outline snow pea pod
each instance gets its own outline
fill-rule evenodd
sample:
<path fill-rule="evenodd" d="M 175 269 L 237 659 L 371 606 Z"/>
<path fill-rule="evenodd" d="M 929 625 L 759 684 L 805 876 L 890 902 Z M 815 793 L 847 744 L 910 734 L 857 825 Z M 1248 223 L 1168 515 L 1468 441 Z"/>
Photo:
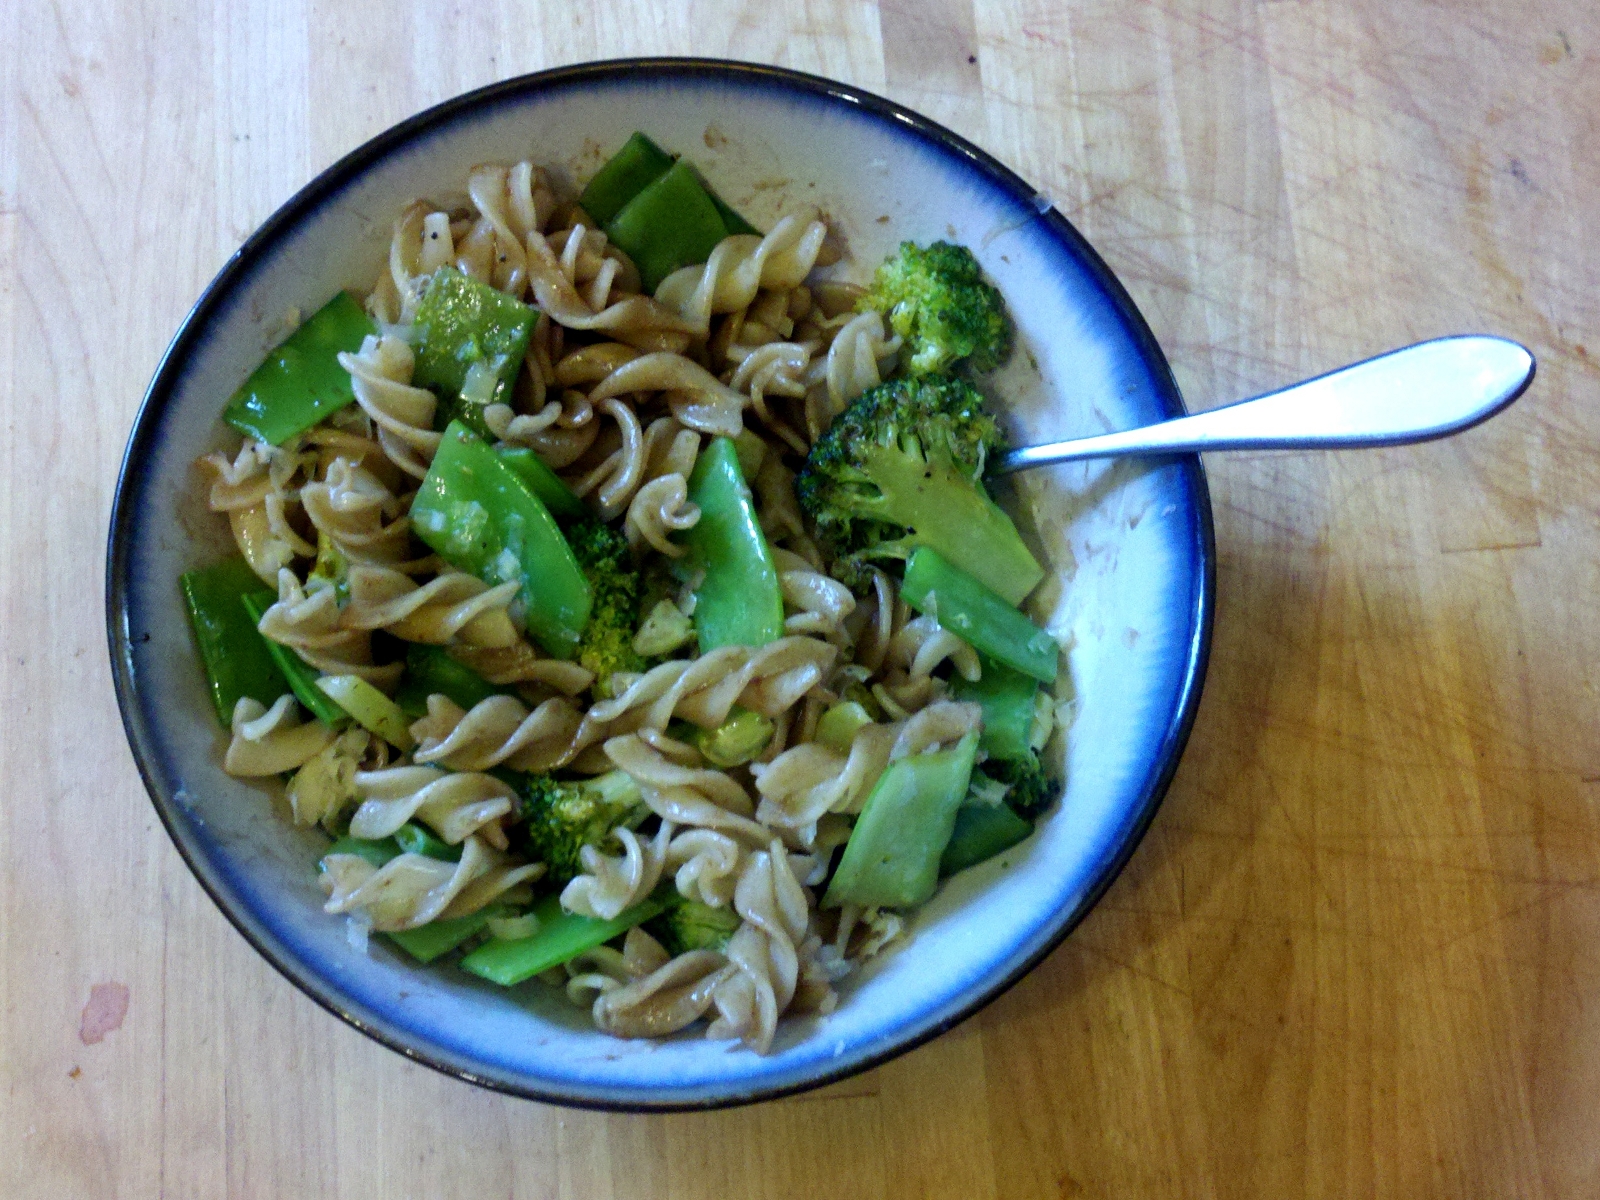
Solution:
<path fill-rule="evenodd" d="M 507 466 L 516 472 L 558 520 L 575 520 L 591 516 L 590 510 L 532 449 L 527 447 L 502 444 L 496 446 L 496 451 Z"/>
<path fill-rule="evenodd" d="M 977 731 L 971 731 L 949 749 L 915 755 L 891 763 L 869 794 L 823 902 L 827 906 L 854 904 L 865 906 L 909 907 L 925 902 L 935 891 L 942 857 L 952 837 L 958 809 L 967 795 L 978 744 Z"/>
<path fill-rule="evenodd" d="M 978 681 L 970 682 L 958 676 L 952 680 L 952 696 L 955 700 L 977 702 L 982 708 L 982 732 L 980 747 L 992 758 L 1011 761 L 1032 761 L 1035 757 L 1031 742 L 1037 711 L 1038 680 L 980 654 L 982 673 Z"/>
<path fill-rule="evenodd" d="M 659 914 L 676 901 L 674 892 L 658 892 L 607 921 L 567 912 L 561 908 L 559 895 L 548 896 L 532 909 L 540 928 L 530 936 L 513 940 L 491 940 L 470 953 L 459 963 L 463 969 L 502 986 L 510 987 L 601 945 L 634 926 Z"/>
<path fill-rule="evenodd" d="M 492 585 L 517 580 L 521 588 L 512 614 L 551 656 L 571 659 L 590 616 L 591 588 L 549 510 L 517 472 L 458 420 L 447 427 L 431 466 L 409 512 L 416 534 L 446 561 Z"/>
<path fill-rule="evenodd" d="M 652 292 L 666 276 L 681 267 L 706 261 L 715 247 L 729 232 L 722 216 L 691 165 L 682 160 L 632 198 L 605 227 L 610 240 L 628 255 L 639 269 L 645 290 Z"/>
<path fill-rule="evenodd" d="M 719 436 L 700 454 L 689 483 L 689 499 L 701 509 L 701 519 L 680 537 L 688 552 L 683 561 L 687 579 L 699 576 L 693 618 L 702 653 L 727 645 L 762 646 L 783 636 L 783 604 L 778 575 L 739 464 L 734 442 Z"/>
<path fill-rule="evenodd" d="M 236 701 L 247 696 L 269 707 L 289 686 L 271 655 L 266 642 L 241 604 L 241 597 L 260 588 L 260 580 L 242 557 L 234 557 L 207 569 L 184 574 L 179 579 L 214 705 L 222 725 L 229 726 Z"/>
<path fill-rule="evenodd" d="M 297 700 L 316 718 L 331 726 L 340 726 L 349 720 L 349 714 L 318 686 L 319 672 L 291 649 L 262 636 L 263 642 Z M 244 595 L 241 599 L 242 606 L 257 626 L 265 613 L 277 599 L 276 594 L 269 591 L 259 591 Z"/>
<path fill-rule="evenodd" d="M 458 418 L 480 436 L 491 437 L 482 414 L 490 404 L 509 404 L 515 379 L 522 366 L 537 315 L 533 308 L 451 267 L 436 271 L 423 292 L 415 317 L 416 342 L 413 384 L 431 389 L 440 396 L 436 428 Z"/>
<path fill-rule="evenodd" d="M 674 158 L 641 132 L 635 132 L 617 153 L 598 170 L 580 195 L 579 206 L 599 225 L 604 227 L 642 190 L 668 171 L 674 164 Z"/>
<path fill-rule="evenodd" d="M 977 578 L 960 569 L 928 546 L 917 547 L 907 564 L 901 591 L 903 598 L 919 612 L 936 617 L 942 627 L 956 634 L 981 652 L 1018 671 L 1047 684 L 1054 682 L 1058 672 L 1059 646 L 1049 634 Z"/>
<path fill-rule="evenodd" d="M 428 697 L 440 693 L 467 711 L 496 694 L 517 695 L 516 688 L 491 684 L 475 671 L 451 657 L 443 647 L 411 642 L 407 647 L 404 675 L 393 699 L 403 712 L 414 719 L 426 714 Z"/>
<path fill-rule="evenodd" d="M 987 860 L 1021 842 L 1033 832 L 1033 823 L 1016 814 L 1006 803 L 966 803 L 957 810 L 952 835 L 940 859 L 939 876 L 944 878 Z"/>
<path fill-rule="evenodd" d="M 276 446 L 312 427 L 354 400 L 350 375 L 337 363 L 340 351 L 358 352 L 365 337 L 376 332 L 376 326 L 352 294 L 341 291 L 272 351 L 228 402 L 223 414 L 225 422 L 243 434 Z"/>

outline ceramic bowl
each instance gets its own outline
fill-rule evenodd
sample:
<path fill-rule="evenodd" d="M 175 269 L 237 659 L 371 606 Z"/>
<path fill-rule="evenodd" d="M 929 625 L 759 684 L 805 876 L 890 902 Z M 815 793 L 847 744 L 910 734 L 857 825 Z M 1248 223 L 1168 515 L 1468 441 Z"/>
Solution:
<path fill-rule="evenodd" d="M 1195 713 L 1209 643 L 1214 555 L 1206 482 L 1196 459 L 1035 471 L 1016 484 L 1015 509 L 1050 570 L 1037 602 L 1067 650 L 1076 717 L 1065 740 L 1066 795 L 1025 844 L 952 880 L 910 921 L 910 940 L 846 982 L 832 1015 L 786 1021 L 768 1056 L 688 1034 L 659 1044 L 603 1037 L 556 991 L 535 982 L 504 992 L 444 965 L 421 969 L 377 938 L 364 955 L 350 946 L 344 919 L 324 915 L 314 867 L 325 840 L 290 826 L 267 791 L 229 778 L 177 588 L 178 575 L 227 553 L 225 523 L 205 513 L 194 459 L 223 441 L 219 408 L 277 338 L 287 310 L 314 308 L 340 287 L 369 288 L 385 255 L 391 219 L 414 197 L 458 193 L 473 164 L 530 157 L 579 182 L 636 128 L 695 161 L 715 186 L 761 226 L 803 206 L 822 210 L 845 240 L 852 259 L 834 273 L 862 280 L 903 239 L 965 242 L 1008 299 L 1019 330 L 1018 353 L 994 385 L 1016 444 L 1143 424 L 1182 413 L 1182 402 L 1162 353 L 1125 291 L 1082 237 L 1035 190 L 981 150 L 916 113 L 846 85 L 776 69 L 710 61 L 648 60 L 569 67 L 485 87 L 409 119 L 343 158 L 283 206 L 225 265 L 178 331 L 151 384 L 130 438 L 114 505 L 108 560 L 108 627 L 117 695 L 133 752 L 160 817 L 196 877 L 246 939 L 310 997 L 388 1047 L 466 1080 L 522 1096 L 571 1104 L 639 1110 L 708 1107 L 768 1098 L 837 1080 L 920 1044 L 975 1012 L 1045 956 L 1085 915 L 1133 851 L 1168 785 Z"/>

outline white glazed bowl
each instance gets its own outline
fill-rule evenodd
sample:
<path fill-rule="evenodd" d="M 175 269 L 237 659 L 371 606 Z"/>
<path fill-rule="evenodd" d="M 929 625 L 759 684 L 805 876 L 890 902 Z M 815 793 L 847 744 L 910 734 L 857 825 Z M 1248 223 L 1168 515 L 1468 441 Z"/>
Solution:
<path fill-rule="evenodd" d="M 193 460 L 220 442 L 219 408 L 271 345 L 282 313 L 314 308 L 340 287 L 369 288 L 385 255 L 391 220 L 411 198 L 457 193 L 475 163 L 533 158 L 581 180 L 636 128 L 693 159 L 723 195 L 761 226 L 804 205 L 821 209 L 850 247 L 849 276 L 862 280 L 903 239 L 965 242 L 1007 298 L 1019 329 L 1019 352 L 994 386 L 1016 445 L 1179 416 L 1183 405 L 1161 352 L 1124 290 L 1070 225 L 1010 171 L 950 132 L 885 100 L 830 81 L 769 68 L 710 61 L 648 60 L 584 65 L 516 79 L 458 98 L 402 123 L 339 161 L 287 203 L 227 263 L 179 330 L 151 385 L 130 438 L 112 516 L 108 568 L 108 625 L 117 695 L 134 754 L 161 819 L 200 882 L 247 939 L 305 993 L 384 1044 L 459 1077 L 522 1096 L 573 1104 L 641 1110 L 707 1107 L 766 1098 L 836 1080 L 919 1044 L 963 1019 L 1021 976 L 1069 932 L 1115 877 L 1155 812 L 1193 721 L 1209 643 L 1214 562 L 1208 494 L 1197 459 L 1035 471 L 1017 485 L 1023 523 L 1051 570 L 1038 599 L 1068 651 L 1077 715 L 1067 740 L 1067 793 L 1025 844 L 952 880 L 911 920 L 911 940 L 847 982 L 833 1015 L 785 1021 L 769 1056 L 687 1034 L 663 1043 L 619 1041 L 592 1031 L 586 1015 L 537 982 L 504 992 L 444 964 L 423 969 L 377 939 L 364 957 L 348 945 L 344 919 L 323 915 L 314 869 L 325 839 L 289 825 L 263 790 L 229 778 L 177 587 L 178 574 L 222 556 L 227 534 L 203 509 Z"/>

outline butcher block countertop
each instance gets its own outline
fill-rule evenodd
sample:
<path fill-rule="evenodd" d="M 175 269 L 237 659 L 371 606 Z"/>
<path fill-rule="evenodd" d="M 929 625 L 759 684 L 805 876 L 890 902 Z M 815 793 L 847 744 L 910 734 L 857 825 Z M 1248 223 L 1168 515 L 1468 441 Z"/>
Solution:
<path fill-rule="evenodd" d="M 0 7 L 0 719 L 0 1195 L 7 1197 L 642 1197 L 1592 1197 L 1600 1194 L 1600 10 L 1589 0 L 1020 0 L 464 2 L 437 6 L 298 0 L 11 0 Z M 1103 254 L 1147 315 L 1192 408 L 1228 402 L 1429 336 L 1484 330 L 1520 339 L 1538 355 L 1538 380 L 1506 415 L 1445 444 L 1381 451 L 1210 458 L 1219 566 L 1214 650 L 1197 723 L 1163 808 L 1123 875 L 1063 947 L 984 1012 L 918 1051 L 822 1092 L 716 1114 L 639 1117 L 567 1110 L 492 1094 L 406 1061 L 330 1016 L 279 976 L 230 926 L 180 862 L 142 789 L 115 710 L 104 634 L 102 554 L 117 466 L 144 387 L 185 311 L 238 243 L 320 168 L 391 123 L 476 85 L 558 64 L 641 53 L 728 56 L 827 74 L 906 103 L 978 142 L 1039 187 Z"/>

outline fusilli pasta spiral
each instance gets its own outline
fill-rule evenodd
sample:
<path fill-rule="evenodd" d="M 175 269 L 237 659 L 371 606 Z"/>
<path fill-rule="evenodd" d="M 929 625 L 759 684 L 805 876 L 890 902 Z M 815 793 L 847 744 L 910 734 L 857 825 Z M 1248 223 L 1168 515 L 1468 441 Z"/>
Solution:
<path fill-rule="evenodd" d="M 474 835 L 466 837 L 459 862 L 448 862 L 413 853 L 400 854 L 379 868 L 357 854 L 329 854 L 322 859 L 323 885 L 329 896 L 324 911 L 335 914 L 362 914 L 377 931 L 393 931 L 415 928 L 435 921 L 470 915 L 521 884 L 538 879 L 544 872 L 543 864 L 511 865 Z"/>
<path fill-rule="evenodd" d="M 443 436 L 432 428 L 437 399 L 428 389 L 410 386 L 415 360 L 410 346 L 397 337 L 390 335 L 366 338 L 358 354 L 340 353 L 339 364 L 350 373 L 355 399 L 377 428 L 379 442 L 386 456 L 405 473 L 422 480 Z"/>
<path fill-rule="evenodd" d="M 232 714 L 230 742 L 224 760 L 224 769 L 235 777 L 256 777 L 274 775 L 297 769 L 334 741 L 335 732 L 317 721 L 299 722 L 295 719 L 298 710 L 292 695 L 284 694 L 269 709 L 249 697 L 241 697 L 236 703 Z"/>

